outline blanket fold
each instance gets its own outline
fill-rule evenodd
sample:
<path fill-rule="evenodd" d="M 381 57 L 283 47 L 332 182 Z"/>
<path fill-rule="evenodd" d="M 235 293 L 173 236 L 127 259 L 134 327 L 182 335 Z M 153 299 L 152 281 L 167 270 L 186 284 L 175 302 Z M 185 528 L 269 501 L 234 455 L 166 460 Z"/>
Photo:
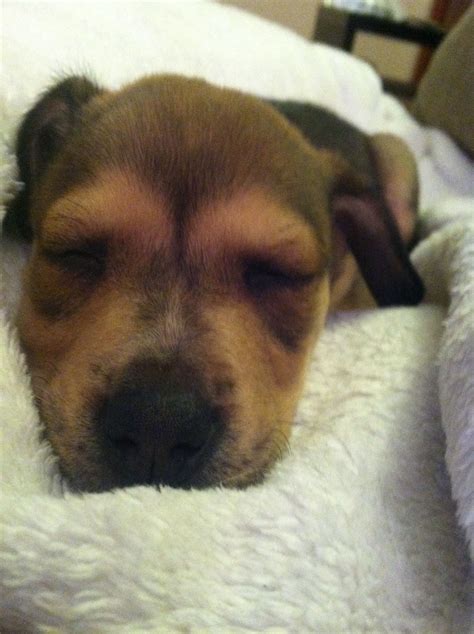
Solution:
<path fill-rule="evenodd" d="M 424 278 L 429 297 L 433 300 L 441 301 L 447 297 L 449 306 L 439 350 L 439 387 L 442 421 L 447 441 L 446 461 L 451 478 L 453 497 L 457 501 L 460 525 L 465 529 L 470 548 L 471 557 L 474 562 L 474 313 L 474 203 L 472 199 L 459 197 L 447 200 L 425 214 L 423 230 L 426 236 L 414 255 L 415 261 Z"/>

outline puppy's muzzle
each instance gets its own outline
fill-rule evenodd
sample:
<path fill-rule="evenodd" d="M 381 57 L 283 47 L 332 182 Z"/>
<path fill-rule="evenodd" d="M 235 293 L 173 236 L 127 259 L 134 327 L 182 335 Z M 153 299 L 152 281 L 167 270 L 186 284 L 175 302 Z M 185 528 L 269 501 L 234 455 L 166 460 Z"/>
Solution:
<path fill-rule="evenodd" d="M 100 441 L 111 474 L 112 486 L 125 486 L 145 484 L 166 485 L 182 488 L 198 487 L 204 485 L 203 474 L 217 448 L 223 427 L 221 413 L 203 395 L 202 390 L 190 372 L 171 364 L 161 365 L 151 360 L 133 364 L 128 368 L 118 385 L 100 407 L 98 418 Z"/>

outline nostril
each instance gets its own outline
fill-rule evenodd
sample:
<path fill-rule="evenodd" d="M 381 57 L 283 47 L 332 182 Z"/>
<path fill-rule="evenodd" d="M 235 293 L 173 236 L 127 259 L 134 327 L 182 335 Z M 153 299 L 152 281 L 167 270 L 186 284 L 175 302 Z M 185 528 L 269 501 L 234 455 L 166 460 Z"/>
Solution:
<path fill-rule="evenodd" d="M 137 450 L 139 447 L 138 443 L 130 438 L 125 437 L 119 438 L 115 438 L 111 437 L 111 440 L 115 446 L 120 452 L 124 453 L 128 453 Z"/>
<path fill-rule="evenodd" d="M 186 463 L 194 457 L 198 455 L 203 448 L 203 444 L 196 445 L 189 443 L 179 443 L 170 449 L 170 459 L 173 464 L 181 466 Z"/>
<path fill-rule="evenodd" d="M 195 469 L 200 462 L 204 453 L 206 443 L 184 442 L 180 442 L 169 449 L 167 465 L 165 470 L 166 474 L 166 480 L 170 483 L 174 482 L 174 485 L 184 486 L 186 479 Z"/>

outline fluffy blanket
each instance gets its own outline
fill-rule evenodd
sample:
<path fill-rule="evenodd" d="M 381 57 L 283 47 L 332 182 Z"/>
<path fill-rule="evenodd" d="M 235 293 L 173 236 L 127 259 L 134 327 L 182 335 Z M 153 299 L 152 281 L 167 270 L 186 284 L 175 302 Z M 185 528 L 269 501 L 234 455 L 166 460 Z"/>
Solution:
<path fill-rule="evenodd" d="M 15 174 L 8 144 L 21 112 L 57 71 L 89 69 L 110 86 L 150 71 L 172 71 L 203 76 L 211 80 L 269 96 L 307 99 L 329 106 L 367 130 L 391 130 L 404 137 L 417 155 L 422 180 L 423 238 L 413 257 L 428 287 L 427 303 L 419 307 L 357 312 L 332 317 L 316 349 L 295 426 L 290 452 L 261 486 L 244 491 L 182 491 L 142 487 L 98 495 L 72 496 L 62 484 L 49 446 L 43 442 L 24 363 L 12 325 L 25 251 L 3 238 L 1 243 L 0 364 L 1 484 L 0 543 L 0 627 L 7 632 L 360 632 L 468 633 L 473 623 L 470 565 L 474 554 L 474 223 L 474 167 L 440 132 L 420 128 L 393 100 L 382 94 L 378 78 L 368 67 L 347 55 L 306 42 L 275 26 L 220 5 L 196 3 L 135 3 L 108 4 L 5 3 L 4 27 L 5 98 L 1 132 L 6 142 L 0 160 L 2 199 L 11 191 Z"/>

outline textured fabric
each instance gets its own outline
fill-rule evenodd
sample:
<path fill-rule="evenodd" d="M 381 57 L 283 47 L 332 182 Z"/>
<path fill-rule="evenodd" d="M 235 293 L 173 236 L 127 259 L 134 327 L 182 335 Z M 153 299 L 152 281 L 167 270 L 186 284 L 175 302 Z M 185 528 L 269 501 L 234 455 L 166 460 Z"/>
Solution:
<path fill-rule="evenodd" d="M 0 127 L 4 140 L 10 140 L 21 113 L 59 71 L 90 69 L 103 83 L 113 86 L 147 72 L 184 72 L 267 96 L 306 99 L 331 107 L 368 131 L 386 130 L 399 134 L 411 145 L 420 169 L 423 213 L 422 240 L 413 257 L 429 288 L 426 306 L 358 312 L 332 316 L 314 353 L 288 454 L 261 486 L 242 491 L 219 490 L 199 491 L 156 490 L 144 487 L 97 495 L 72 496 L 65 490 L 49 447 L 42 439 L 25 367 L 12 326 L 26 250 L 3 239 L 0 244 L 0 423 L 1 427 L 0 592 L 1 631 L 128 632 L 390 632 L 467 633 L 472 623 L 469 547 L 474 556 L 473 283 L 474 167 L 442 133 L 420 127 L 400 106 L 381 92 L 379 79 L 367 66 L 340 52 L 306 42 L 280 28 L 214 3 L 137 3 L 93 4 L 6 3 L 4 14 L 4 117 Z M 1 198 L 7 198 L 15 179 L 12 154 L 5 145 L 0 158 Z"/>

